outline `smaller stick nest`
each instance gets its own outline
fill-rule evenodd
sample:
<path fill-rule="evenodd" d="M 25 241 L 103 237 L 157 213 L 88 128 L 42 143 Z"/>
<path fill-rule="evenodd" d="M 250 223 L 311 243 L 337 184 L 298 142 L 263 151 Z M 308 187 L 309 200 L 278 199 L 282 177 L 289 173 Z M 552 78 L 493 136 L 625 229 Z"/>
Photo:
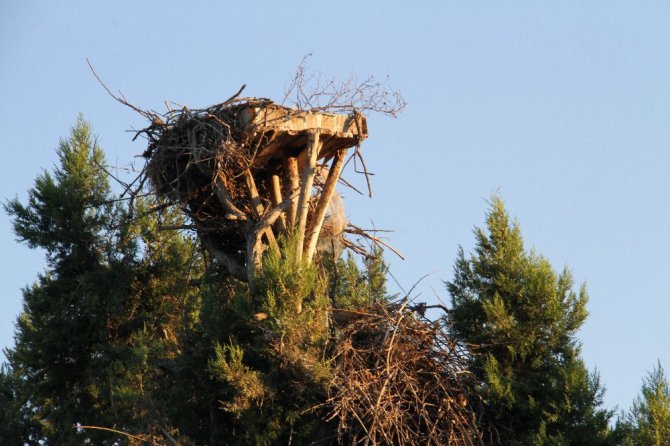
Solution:
<path fill-rule="evenodd" d="M 338 420 L 338 431 L 341 444 L 450 445 L 478 446 L 483 444 L 474 409 L 480 402 L 473 390 L 474 384 L 471 374 L 467 372 L 465 350 L 449 337 L 442 323 L 418 319 L 418 315 L 399 305 L 378 305 L 365 312 L 342 310 L 334 310 L 334 318 L 341 325 L 341 337 L 337 345 L 337 363 L 333 394 L 328 398 L 329 420 Z"/>

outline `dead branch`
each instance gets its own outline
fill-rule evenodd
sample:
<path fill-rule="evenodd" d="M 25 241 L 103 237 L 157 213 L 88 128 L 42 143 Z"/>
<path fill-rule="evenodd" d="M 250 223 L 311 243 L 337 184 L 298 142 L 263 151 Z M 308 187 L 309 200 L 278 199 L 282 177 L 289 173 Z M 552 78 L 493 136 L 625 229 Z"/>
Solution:
<path fill-rule="evenodd" d="M 360 228 L 356 226 L 349 222 L 347 226 L 344 230 L 344 232 L 357 235 L 367 239 L 374 243 L 376 245 L 383 249 L 386 248 L 393 252 L 397 256 L 402 260 L 405 258 L 395 249 L 390 245 L 379 238 Z"/>
<path fill-rule="evenodd" d="M 339 330 L 333 391 L 327 402 L 329 409 L 326 419 L 338 422 L 339 440 L 341 444 L 373 444 L 482 446 L 483 441 L 475 413 L 479 400 L 475 390 L 476 383 L 473 376 L 467 372 L 467 351 L 448 336 L 447 328 L 440 322 L 431 322 L 410 311 L 407 301 L 398 306 L 376 305 L 364 310 L 334 310 Z"/>
<path fill-rule="evenodd" d="M 130 108 L 138 113 L 150 121 L 152 121 L 159 116 L 158 115 L 147 110 L 143 110 L 137 107 L 130 103 L 122 96 L 117 96 L 111 92 L 111 91 L 98 75 L 94 69 L 91 63 L 87 57 L 86 61 L 93 75 L 97 80 L 100 84 L 110 96 L 120 103 Z"/>
<path fill-rule="evenodd" d="M 344 80 L 329 78 L 318 72 L 311 71 L 308 62 L 312 52 L 303 57 L 284 92 L 284 97 L 281 103 L 290 105 L 300 110 L 306 110 L 327 112 L 350 113 L 356 111 L 381 113 L 388 116 L 395 117 L 405 109 L 406 102 L 399 91 L 390 89 L 388 85 L 388 77 L 381 81 L 372 76 L 359 80 L 355 74 Z"/>

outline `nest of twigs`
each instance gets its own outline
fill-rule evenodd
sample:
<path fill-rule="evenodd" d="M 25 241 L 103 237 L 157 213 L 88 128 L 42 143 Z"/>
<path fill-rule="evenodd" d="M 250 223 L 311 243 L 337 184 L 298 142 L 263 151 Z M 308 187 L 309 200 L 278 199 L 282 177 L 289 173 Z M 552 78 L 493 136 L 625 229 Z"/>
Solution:
<path fill-rule="evenodd" d="M 328 401 L 330 409 L 329 420 L 337 420 L 340 444 L 446 445 L 461 445 L 472 446 L 484 444 L 475 413 L 479 400 L 474 390 L 473 376 L 466 369 L 466 350 L 450 338 L 442 322 L 430 322 L 401 305 L 392 306 L 378 305 L 364 312 L 343 310 L 335 310 L 335 319 L 340 321 L 342 334 L 337 346 L 334 390 Z"/>
<path fill-rule="evenodd" d="M 146 129 L 149 143 L 145 156 L 149 160 L 146 169 L 146 174 L 157 194 L 179 204 L 184 212 L 191 218 L 200 236 L 207 243 L 218 248 L 232 263 L 242 266 L 246 263 L 245 246 L 246 242 L 245 235 L 246 216 L 252 216 L 253 208 L 243 173 L 252 167 L 254 147 L 251 140 L 245 139 L 238 125 L 238 114 L 251 104 L 246 100 L 232 104 L 218 105 L 204 109 L 193 110 L 186 108 L 172 111 Z M 235 212 L 225 209 L 216 192 L 226 194 Z M 258 189 L 265 191 L 267 175 L 257 175 Z M 262 101 L 257 101 L 257 105 L 262 105 Z M 255 147 L 261 142 L 255 141 Z"/>
<path fill-rule="evenodd" d="M 305 116 L 304 112 L 280 106 L 266 99 L 244 98 L 202 109 L 190 109 L 172 110 L 161 117 L 155 117 L 152 124 L 138 133 L 145 133 L 150 143 L 144 155 L 148 160 L 145 173 L 156 193 L 174 203 L 178 203 L 194 223 L 200 237 L 237 265 L 246 265 L 246 244 L 252 226 L 270 209 L 279 204 L 272 199 L 278 195 L 273 179 L 281 178 L 285 182 L 282 192 L 288 197 L 285 160 L 289 157 L 296 157 L 304 149 L 307 139 L 306 133 L 300 130 L 280 132 L 271 127 L 273 123 L 295 116 Z M 347 223 L 341 202 L 337 198 L 328 206 L 328 217 L 322 229 L 328 246 L 341 235 Z M 318 165 L 314 185 L 318 191 L 324 184 L 327 172 L 324 167 Z M 326 158 L 333 145 L 337 143 L 336 137 L 324 137 Z M 319 196 L 316 192 L 309 204 L 311 210 Z M 353 114 L 353 120 L 360 115 Z"/>
<path fill-rule="evenodd" d="M 248 99 L 229 104 L 221 104 L 203 109 L 189 109 L 173 110 L 144 130 L 149 138 L 148 148 L 144 155 L 150 160 L 145 171 L 154 189 L 158 194 L 183 205 L 191 216 L 201 223 L 210 222 L 227 226 L 239 226 L 241 222 L 233 219 L 223 208 L 214 191 L 222 185 L 241 213 L 252 215 L 254 208 L 249 197 L 244 172 L 254 167 L 254 158 L 262 139 L 253 141 L 242 131 L 239 115 L 250 107 L 263 107 L 270 102 L 265 100 Z M 268 188 L 264 181 L 259 181 L 257 185 L 259 191 Z M 217 180 L 223 182 L 217 186 Z M 268 176 L 261 175 L 261 180 Z"/>

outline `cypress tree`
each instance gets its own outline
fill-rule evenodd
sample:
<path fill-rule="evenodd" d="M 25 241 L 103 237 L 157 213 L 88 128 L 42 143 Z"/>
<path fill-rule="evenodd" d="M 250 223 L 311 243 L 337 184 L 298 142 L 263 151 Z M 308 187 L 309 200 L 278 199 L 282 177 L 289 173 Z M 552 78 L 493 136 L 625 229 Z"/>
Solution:
<path fill-rule="evenodd" d="M 450 320 L 455 338 L 473 348 L 472 371 L 483 383 L 481 390 L 486 416 L 504 445 L 602 445 L 606 438 L 609 413 L 601 409 L 603 391 L 596 374 L 589 374 L 579 356 L 579 345 L 575 335 L 587 316 L 587 293 L 584 285 L 577 291 L 573 290 L 573 280 L 568 269 L 556 275 L 547 260 L 531 251 L 525 251 L 519 225 L 510 222 L 501 198 L 493 197 L 485 229 L 475 229 L 476 246 L 472 256 L 466 257 L 461 247 L 456 261 L 453 281 L 446 283 L 451 299 Z"/>
<path fill-rule="evenodd" d="M 17 323 L 16 346 L 6 353 L 13 371 L 19 375 L 19 397 L 35 422 L 25 434 L 26 441 L 35 442 L 43 438 L 57 444 L 72 443 L 77 434 L 72 425 L 79 422 L 101 423 L 96 414 L 101 404 L 98 377 L 108 359 L 105 343 L 104 329 L 107 324 L 105 306 L 116 290 L 121 290 L 129 284 L 120 276 L 112 288 L 107 274 L 110 264 L 118 261 L 110 251 L 112 241 L 106 237 L 111 221 L 112 207 L 109 202 L 109 185 L 100 166 L 105 162 L 101 149 L 93 143 L 89 125 L 80 116 L 68 139 L 61 140 L 57 151 L 59 163 L 52 173 L 45 172 L 36 179 L 34 188 L 29 191 L 27 206 L 14 199 L 5 206 L 12 219 L 17 239 L 32 248 L 43 248 L 46 252 L 48 269 L 38 276 L 37 282 L 23 290 L 24 307 Z"/>
<path fill-rule="evenodd" d="M 175 338 L 182 328 L 192 323 L 190 292 L 187 288 L 189 268 L 198 261 L 192 242 L 176 234 L 161 233 L 157 226 L 177 218 L 167 212 L 149 214 L 133 222 L 114 201 L 104 166 L 103 151 L 94 141 L 89 124 L 80 117 L 67 139 L 61 140 L 57 150 L 59 162 L 52 172 L 45 172 L 37 178 L 25 205 L 15 199 L 5 204 L 18 239 L 32 248 L 41 248 L 46 252 L 47 267 L 34 284 L 23 290 L 23 310 L 18 319 L 14 347 L 6 351 L 8 362 L 0 375 L 0 391 L 7 396 L 0 408 L 1 424 L 14 426 L 12 434 L 28 444 L 77 444 L 86 440 L 98 444 L 115 444 L 122 436 L 101 430 L 74 428 L 78 424 L 109 428 L 125 432 L 150 432 L 171 426 L 165 419 L 162 403 L 167 395 L 157 392 L 169 381 L 168 374 L 156 365 L 173 361 L 180 348 Z M 147 204 L 138 202 L 139 213 Z"/>
<path fill-rule="evenodd" d="M 627 418 L 628 434 L 626 438 L 629 443 L 621 443 L 636 446 L 670 446 L 670 385 L 659 361 L 657 364 L 644 380 L 640 394 L 635 400 Z"/>

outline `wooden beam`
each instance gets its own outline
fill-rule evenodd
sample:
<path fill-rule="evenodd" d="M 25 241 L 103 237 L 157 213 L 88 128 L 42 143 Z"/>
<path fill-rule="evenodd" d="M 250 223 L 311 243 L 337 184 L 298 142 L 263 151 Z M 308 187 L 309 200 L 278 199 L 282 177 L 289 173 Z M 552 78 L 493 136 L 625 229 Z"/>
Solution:
<path fill-rule="evenodd" d="M 280 205 L 282 201 L 281 187 L 280 180 L 278 175 L 271 175 L 272 185 L 272 202 L 275 207 Z M 283 212 L 279 217 L 276 223 L 276 228 L 278 232 L 285 233 L 287 228 L 286 223 L 286 218 Z"/>
<path fill-rule="evenodd" d="M 248 189 L 250 194 L 250 198 L 253 206 L 259 219 L 263 217 L 264 212 L 264 208 L 262 203 L 256 186 L 255 181 L 249 169 L 245 170 L 245 176 L 247 184 Z M 279 248 L 276 239 L 272 230 L 273 229 L 269 227 L 265 230 L 265 234 L 268 240 L 270 247 L 278 252 L 279 252 Z"/>
<path fill-rule="evenodd" d="M 229 220 L 246 220 L 247 218 L 246 214 L 238 208 L 237 208 L 227 190 L 227 181 L 222 171 L 218 173 L 215 180 L 215 192 L 218 198 L 226 213 L 224 217 Z"/>
<path fill-rule="evenodd" d="M 291 205 L 295 200 L 298 194 L 296 191 L 296 194 L 289 196 L 279 205 L 274 207 L 248 230 L 247 235 L 247 269 L 246 274 L 250 279 L 250 283 L 256 270 L 260 269 L 262 262 L 262 236 Z"/>
<path fill-rule="evenodd" d="M 289 187 L 289 195 L 293 195 L 299 190 L 300 186 L 298 166 L 297 158 L 293 157 L 289 157 L 286 162 L 287 163 L 287 167 Z M 296 195 L 296 199 L 292 203 L 287 216 L 287 225 L 291 230 L 295 230 L 298 205 L 298 195 Z"/>
<path fill-rule="evenodd" d="M 335 191 L 335 188 L 341 173 L 346 155 L 347 149 L 342 149 L 337 151 L 331 166 L 317 205 L 312 217 L 311 223 L 307 235 L 307 247 L 305 256 L 309 264 L 312 260 L 313 256 L 315 252 L 318 240 L 328 207 Z"/>
<path fill-rule="evenodd" d="M 316 162 L 321 145 L 319 131 L 309 132 L 308 145 L 307 162 L 303 168 L 300 194 L 298 204 L 296 244 L 296 262 L 301 263 L 303 255 L 305 236 L 309 206 L 314 177 L 316 172 Z"/>

